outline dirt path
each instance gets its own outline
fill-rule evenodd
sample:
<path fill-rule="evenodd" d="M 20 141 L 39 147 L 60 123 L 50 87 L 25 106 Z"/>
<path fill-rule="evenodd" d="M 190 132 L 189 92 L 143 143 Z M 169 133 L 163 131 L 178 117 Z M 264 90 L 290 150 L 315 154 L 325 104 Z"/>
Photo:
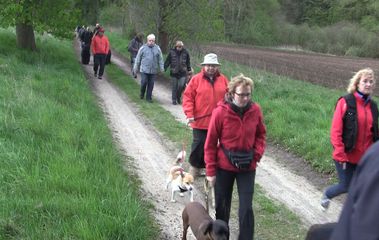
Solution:
<path fill-rule="evenodd" d="M 178 203 L 170 203 L 169 198 L 169 193 L 165 188 L 165 180 L 170 166 L 178 151 L 175 150 L 154 131 L 153 127 L 143 120 L 125 94 L 107 81 L 107 76 L 101 80 L 95 79 L 93 75 L 92 65 L 88 65 L 84 68 L 108 120 L 111 129 L 121 149 L 134 159 L 134 166 L 140 166 L 136 170 L 142 181 L 142 186 L 147 197 L 153 201 L 155 206 L 155 215 L 163 234 L 159 239 L 179 239 L 182 231 L 180 218 L 182 209 L 188 198 L 179 199 Z M 310 170 L 305 170 L 306 166 L 301 159 L 297 158 L 270 144 L 257 170 L 257 177 L 256 182 L 266 191 L 268 196 L 284 204 L 301 218 L 305 226 L 317 223 L 336 221 L 341 208 L 341 203 L 332 203 L 328 212 L 322 212 L 318 204 L 322 193 L 318 190 L 325 182 Z M 153 95 L 153 99 L 184 124 L 185 118 L 180 105 L 171 105 L 170 89 L 166 81 L 158 79 L 155 84 Z M 126 74 L 130 74 L 128 63 L 113 51 L 112 62 L 124 70 Z M 195 200 L 202 202 L 204 198 L 201 192 L 195 190 Z M 235 239 L 236 224 L 234 220 L 231 224 L 232 234 L 231 239 Z M 301 169 L 300 175 L 293 173 L 293 169 Z M 201 190 L 201 183 L 195 186 Z M 78 52 L 78 44 L 74 44 Z M 308 179 L 312 180 L 311 184 Z"/>

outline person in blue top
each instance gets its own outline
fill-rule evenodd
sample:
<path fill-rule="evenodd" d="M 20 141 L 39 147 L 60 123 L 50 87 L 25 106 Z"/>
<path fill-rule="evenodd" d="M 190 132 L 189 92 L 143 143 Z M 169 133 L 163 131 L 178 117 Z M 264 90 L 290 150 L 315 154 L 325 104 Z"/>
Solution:
<path fill-rule="evenodd" d="M 164 72 L 164 65 L 162 53 L 160 48 L 155 42 L 155 35 L 150 33 L 147 37 L 147 42 L 139 50 L 137 54 L 133 68 L 133 75 L 140 72 L 141 78 L 140 98 L 144 99 L 146 92 L 146 100 L 151 103 L 152 101 L 152 92 L 154 87 L 154 83 L 156 76 L 159 72 Z"/>

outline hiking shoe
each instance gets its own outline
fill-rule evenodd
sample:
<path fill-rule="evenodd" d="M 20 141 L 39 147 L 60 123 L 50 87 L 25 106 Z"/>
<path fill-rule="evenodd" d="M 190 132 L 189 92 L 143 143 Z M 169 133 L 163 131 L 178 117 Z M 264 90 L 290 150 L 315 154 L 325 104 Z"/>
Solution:
<path fill-rule="evenodd" d="M 98 79 L 102 79 L 102 75 L 101 77 L 99 74 Z"/>
<path fill-rule="evenodd" d="M 177 102 L 175 101 L 172 102 L 173 105 L 177 105 Z"/>
<path fill-rule="evenodd" d="M 324 195 L 322 199 L 321 198 L 321 203 L 320 203 L 322 208 L 324 209 L 322 210 L 327 210 L 329 207 L 330 203 L 330 199 Z"/>

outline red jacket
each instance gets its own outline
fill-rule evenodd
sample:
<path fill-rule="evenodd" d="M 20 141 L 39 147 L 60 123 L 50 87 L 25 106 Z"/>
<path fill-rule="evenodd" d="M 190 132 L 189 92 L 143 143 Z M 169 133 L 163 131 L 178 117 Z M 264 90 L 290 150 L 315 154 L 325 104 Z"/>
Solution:
<path fill-rule="evenodd" d="M 356 100 L 358 124 L 358 131 L 355 146 L 351 152 L 345 152 L 345 148 L 342 140 L 343 126 L 343 117 L 347 109 L 347 104 L 345 99 L 341 98 L 337 103 L 332 122 L 330 137 L 331 135 L 331 143 L 334 149 L 332 155 L 334 160 L 341 162 L 349 162 L 355 164 L 357 164 L 365 152 L 373 143 L 373 134 L 371 129 L 373 122 L 370 103 L 365 104 L 365 100 L 356 92 L 354 94 Z"/>
<path fill-rule="evenodd" d="M 104 35 L 101 37 L 98 35 L 97 35 L 93 37 L 92 40 L 91 44 L 92 50 L 93 55 L 98 54 L 108 54 L 109 50 L 109 42 L 108 38 Z"/>
<path fill-rule="evenodd" d="M 259 162 L 264 153 L 266 141 L 266 128 L 263 119 L 263 115 L 260 107 L 257 103 L 253 103 L 250 107 L 244 114 L 242 118 L 234 111 L 232 109 L 230 105 L 224 101 L 220 101 L 217 107 L 213 112 L 210 122 L 204 149 L 204 157 L 206 165 L 206 176 L 216 176 L 216 168 L 236 172 L 241 171 L 232 165 L 224 153 L 219 143 L 223 145 L 225 149 L 232 151 L 247 151 L 254 150 L 254 157 L 250 167 L 250 171 L 256 169 L 257 162 Z"/>
<path fill-rule="evenodd" d="M 186 88 L 183 94 L 183 110 L 187 118 L 195 117 L 195 121 L 191 125 L 192 128 L 201 129 L 207 129 L 209 124 L 210 118 L 213 110 L 217 105 L 217 104 L 224 96 L 227 91 L 228 79 L 223 75 L 217 72 L 215 78 L 213 85 L 210 82 L 205 76 L 204 69 L 199 73 L 194 75 Z"/>

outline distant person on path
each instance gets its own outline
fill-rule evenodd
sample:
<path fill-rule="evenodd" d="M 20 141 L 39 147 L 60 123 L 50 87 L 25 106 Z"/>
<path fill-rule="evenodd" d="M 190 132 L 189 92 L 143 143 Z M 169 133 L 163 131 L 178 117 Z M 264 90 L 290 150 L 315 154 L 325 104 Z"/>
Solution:
<path fill-rule="evenodd" d="M 357 165 L 365 152 L 378 138 L 378 111 L 377 104 L 371 99 L 371 95 L 375 86 L 374 71 L 368 67 L 360 70 L 353 76 L 347 89 L 348 94 L 340 98 L 336 105 L 332 122 L 331 131 L 331 143 L 333 146 L 333 158 L 338 175 L 339 183 L 328 187 L 325 191 L 321 201 L 321 206 L 325 209 L 329 208 L 330 200 L 333 198 L 348 191 L 349 186 Z"/>
<path fill-rule="evenodd" d="M 141 79 L 140 98 L 143 99 L 146 91 L 146 100 L 151 103 L 152 101 L 152 93 L 154 86 L 154 82 L 157 74 L 164 71 L 164 67 L 163 58 L 161 50 L 159 46 L 155 44 L 155 35 L 150 33 L 147 37 L 147 43 L 142 46 L 139 50 L 136 57 L 135 62 L 133 69 L 133 74 L 141 73 Z"/>
<path fill-rule="evenodd" d="M 169 66 L 170 68 L 170 72 L 172 87 L 172 105 L 181 104 L 182 93 L 185 87 L 187 75 L 192 74 L 191 69 L 190 61 L 190 57 L 188 51 L 184 47 L 183 41 L 176 41 L 175 48 L 171 49 L 165 61 L 164 66 L 165 72 Z"/>
<path fill-rule="evenodd" d="M 101 27 L 99 23 L 96 23 L 95 27 L 93 31 L 93 35 L 92 33 L 93 37 L 97 35 Z"/>
<path fill-rule="evenodd" d="M 108 38 L 104 35 L 104 29 L 100 28 L 97 35 L 92 38 L 92 44 L 91 42 L 92 51 L 94 58 L 94 65 L 93 69 L 95 78 L 97 75 L 98 79 L 102 79 L 105 67 L 106 58 L 110 48 L 109 42 Z"/>
<path fill-rule="evenodd" d="M 87 27 L 87 29 L 82 33 L 81 40 L 82 41 L 81 48 L 81 54 L 82 64 L 89 64 L 90 58 L 90 49 L 92 38 L 92 33 L 89 27 Z"/>
<path fill-rule="evenodd" d="M 142 46 L 143 44 L 143 35 L 142 33 L 138 33 L 130 42 L 128 46 L 128 50 L 130 54 L 131 65 L 131 69 L 133 73 L 133 68 L 138 51 Z M 134 77 L 137 77 L 135 76 L 137 75 L 133 74 Z"/>
<path fill-rule="evenodd" d="M 259 105 L 251 100 L 251 98 L 254 88 L 253 80 L 241 74 L 231 79 L 224 100 L 219 102 L 212 114 L 209 125 L 205 146 L 206 178 L 215 188 L 216 218 L 229 223 L 233 189 L 234 183 L 236 180 L 239 199 L 239 240 L 252 240 L 254 235 L 254 229 L 253 198 L 256 170 L 257 164 L 264 154 L 266 141 L 266 128 L 264 123 L 263 114 Z"/>
<path fill-rule="evenodd" d="M 218 61 L 217 55 L 213 53 L 210 53 L 204 56 L 201 72 L 193 76 L 184 91 L 183 96 L 183 110 L 188 122 L 193 130 L 193 140 L 191 148 L 191 152 L 189 157 L 190 171 L 194 177 L 200 175 L 200 169 L 205 168 L 204 155 L 204 146 L 208 128 L 209 122 L 210 121 L 213 109 L 216 107 L 218 102 L 223 99 L 226 92 L 227 92 L 228 80 L 223 74 L 221 74 L 219 69 L 220 65 Z"/>

